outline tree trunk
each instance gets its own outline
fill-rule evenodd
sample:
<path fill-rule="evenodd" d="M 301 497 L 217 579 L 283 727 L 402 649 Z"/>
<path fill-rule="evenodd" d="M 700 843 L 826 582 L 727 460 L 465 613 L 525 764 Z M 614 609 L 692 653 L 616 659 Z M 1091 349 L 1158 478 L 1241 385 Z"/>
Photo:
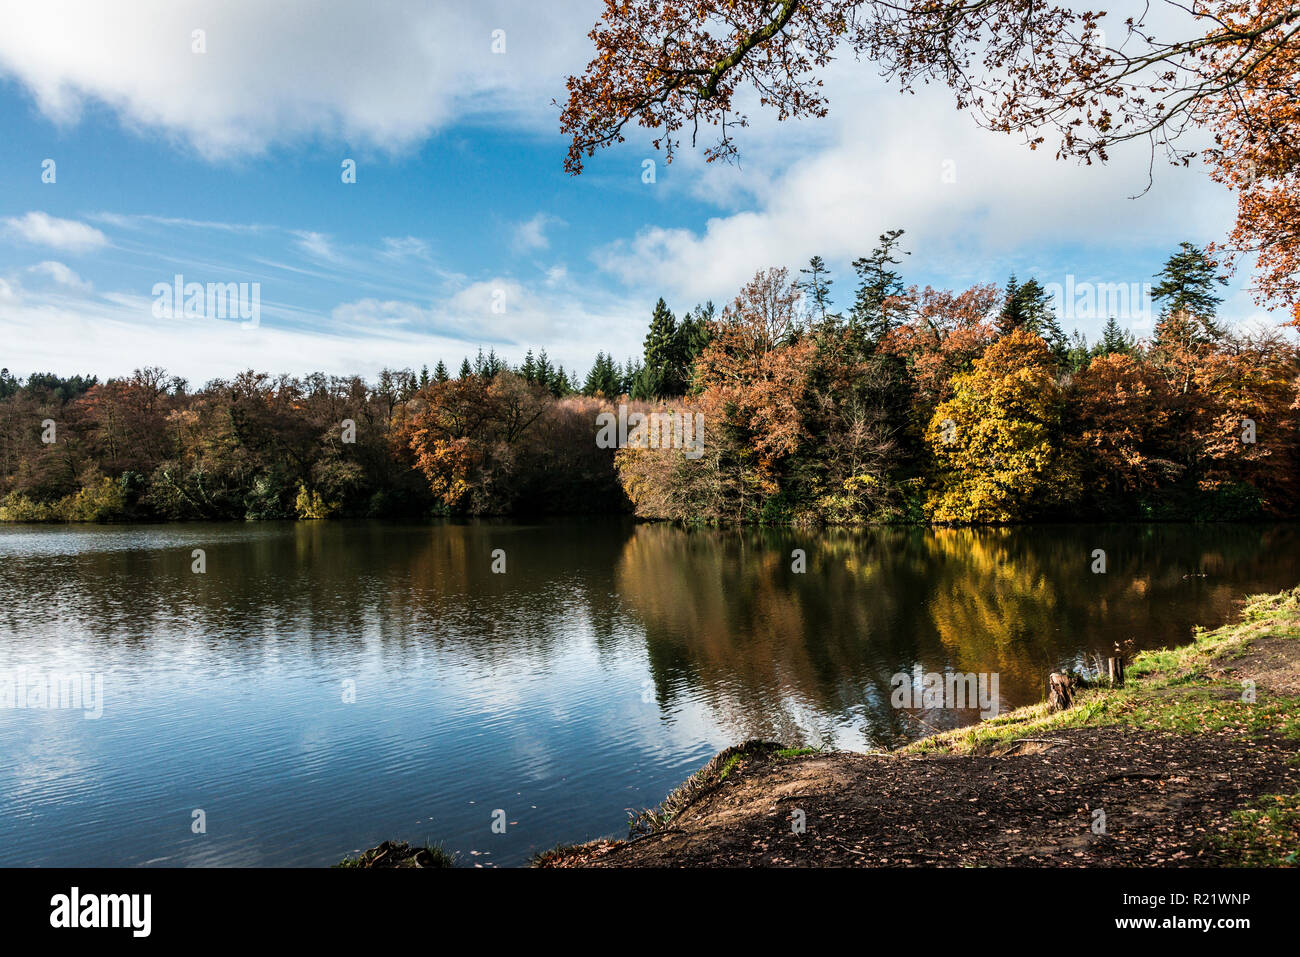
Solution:
<path fill-rule="evenodd" d="M 1049 677 L 1049 711 L 1059 711 L 1067 709 L 1072 705 L 1071 682 L 1068 675 L 1060 673 L 1052 673 Z"/>

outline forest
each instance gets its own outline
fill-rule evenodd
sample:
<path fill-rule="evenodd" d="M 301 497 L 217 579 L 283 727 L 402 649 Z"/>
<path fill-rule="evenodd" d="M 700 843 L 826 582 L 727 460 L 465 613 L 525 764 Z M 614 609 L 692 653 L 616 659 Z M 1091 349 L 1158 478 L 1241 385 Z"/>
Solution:
<path fill-rule="evenodd" d="M 980 285 L 958 292 L 904 284 L 902 230 L 891 230 L 853 266 L 857 282 L 847 309 L 834 309 L 833 278 L 819 256 L 794 273 L 783 266 L 759 271 L 721 312 L 708 302 L 677 317 L 661 298 L 652 311 L 642 355 L 620 362 L 602 350 L 582 380 L 531 349 L 518 364 L 481 350 L 451 375 L 446 364 L 381 372 L 375 381 L 319 373 L 297 377 L 250 370 L 196 387 L 153 366 L 101 382 L 96 376 L 0 373 L 0 520 L 15 522 L 323 519 L 634 512 L 638 517 L 694 524 L 993 524 L 1062 520 L 1239 520 L 1296 517 L 1300 362 L 1287 328 L 1243 330 L 1219 319 L 1223 278 L 1205 249 L 1183 242 L 1154 277 L 1151 296 L 1160 309 L 1150 337 L 1138 339 L 1111 316 L 1096 342 L 1063 331 L 1051 297 L 1035 278 Z M 622 403 L 637 411 L 692 412 L 705 422 L 702 457 L 667 449 L 597 447 L 597 416 Z"/>

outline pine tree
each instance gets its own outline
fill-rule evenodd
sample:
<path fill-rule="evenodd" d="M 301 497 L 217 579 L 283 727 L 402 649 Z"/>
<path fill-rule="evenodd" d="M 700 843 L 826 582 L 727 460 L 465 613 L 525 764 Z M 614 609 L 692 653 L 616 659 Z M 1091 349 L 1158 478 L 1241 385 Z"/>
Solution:
<path fill-rule="evenodd" d="M 649 329 L 644 341 L 645 386 L 650 392 L 647 398 L 669 395 L 679 395 L 684 391 L 683 360 L 680 350 L 682 345 L 675 316 L 668 308 L 664 299 L 660 298 L 654 308 Z"/>
<path fill-rule="evenodd" d="M 1102 337 L 1093 353 L 1100 356 L 1105 356 L 1113 354 L 1132 354 L 1135 349 L 1135 339 L 1133 335 L 1120 327 L 1114 316 L 1110 316 L 1104 328 Z"/>
<path fill-rule="evenodd" d="M 555 372 L 555 370 L 549 360 L 546 350 L 542 349 L 539 353 L 536 361 L 535 380 L 538 384 L 542 385 L 548 388 L 552 388 Z"/>
<path fill-rule="evenodd" d="M 626 394 L 633 398 L 652 398 L 655 396 L 639 394 L 648 383 L 648 367 L 640 360 L 630 356 L 622 368 L 622 376 L 620 386 L 620 394 Z"/>
<path fill-rule="evenodd" d="M 1211 260 L 1202 249 L 1188 242 L 1181 242 L 1179 251 L 1170 257 L 1155 278 L 1161 281 L 1150 291 L 1153 298 L 1162 303 L 1162 313 L 1187 312 L 1201 322 L 1210 336 L 1217 338 L 1219 331 L 1213 324 L 1218 305 L 1223 302 L 1223 298 L 1214 294 L 1215 285 L 1227 286 L 1227 279 L 1217 273 L 1217 264 Z"/>
<path fill-rule="evenodd" d="M 1057 363 L 1062 365 L 1067 364 L 1070 345 L 1057 319 L 1051 296 L 1036 279 L 1032 278 L 1022 284 L 1018 284 L 1013 273 L 1005 288 L 1003 307 L 997 321 L 999 335 L 1006 335 L 1020 328 L 1024 328 L 1036 334 L 1047 342 Z"/>
<path fill-rule="evenodd" d="M 520 369 L 520 373 L 528 384 L 535 384 L 536 380 L 536 363 L 531 347 L 527 352 L 523 363 Z"/>
<path fill-rule="evenodd" d="M 1058 321 L 1051 297 L 1036 280 L 1032 278 L 1017 290 L 1022 301 L 1021 310 L 1024 317 L 1024 324 L 1047 342 L 1057 363 L 1064 363 L 1068 349 L 1068 341 Z"/>
<path fill-rule="evenodd" d="M 824 323 L 831 319 L 840 319 L 837 314 L 828 313 L 830 287 L 834 284 L 824 261 L 818 254 L 810 258 L 808 268 L 800 268 L 800 274 L 810 277 L 806 280 L 800 280 L 796 285 L 811 299 L 813 313 Z"/>
<path fill-rule="evenodd" d="M 422 366 L 419 382 L 420 388 L 428 386 L 430 379 L 429 369 L 428 369 L 427 363 Z"/>
<path fill-rule="evenodd" d="M 449 381 L 449 376 L 448 371 L 443 361 L 439 358 L 433 374 L 434 381 L 438 383 L 443 383 Z"/>
<path fill-rule="evenodd" d="M 599 351 L 583 385 L 581 390 L 584 395 L 611 398 L 621 394 L 621 372 L 617 363 L 602 351 Z"/>
<path fill-rule="evenodd" d="M 1072 336 L 1062 364 L 1066 370 L 1072 373 L 1080 370 L 1089 364 L 1096 351 L 1095 349 L 1089 347 L 1086 337 L 1076 329 Z"/>
<path fill-rule="evenodd" d="M 458 379 L 463 380 L 467 379 L 474 374 L 468 358 L 464 358 L 458 374 Z"/>
<path fill-rule="evenodd" d="M 879 236 L 880 244 L 869 257 L 855 259 L 853 264 L 860 281 L 851 317 L 852 322 L 869 344 L 877 344 L 886 336 L 894 324 L 890 317 L 889 299 L 902 295 L 904 291 L 901 274 L 889 267 L 902 262 L 894 257 L 905 231 L 901 229 L 893 229 Z"/>
<path fill-rule="evenodd" d="M 581 391 L 574 379 L 567 375 L 562 364 L 555 368 L 550 381 L 550 390 L 555 397 L 561 398 Z"/>
<path fill-rule="evenodd" d="M 999 335 L 1006 335 L 1025 324 L 1021 308 L 1022 303 L 1018 291 L 1019 287 L 1013 272 L 1005 286 L 1003 306 L 998 318 L 997 324 Z"/>
<path fill-rule="evenodd" d="M 712 325 L 715 319 L 716 310 L 712 300 L 701 305 L 697 304 L 693 312 L 688 312 L 678 325 L 678 350 L 682 364 L 681 378 L 684 391 L 691 391 L 694 387 L 694 374 L 695 362 L 708 345 L 712 335 Z"/>
<path fill-rule="evenodd" d="M 637 363 L 629 380 L 627 392 L 631 399 L 648 401 L 656 398 L 655 383 L 651 374 L 650 368 L 642 363 Z"/>

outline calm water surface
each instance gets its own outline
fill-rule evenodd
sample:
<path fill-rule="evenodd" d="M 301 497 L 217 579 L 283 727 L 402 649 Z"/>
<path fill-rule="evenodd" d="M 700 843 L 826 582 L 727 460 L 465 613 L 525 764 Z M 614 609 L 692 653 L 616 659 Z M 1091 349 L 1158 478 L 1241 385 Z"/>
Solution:
<path fill-rule="evenodd" d="M 623 831 L 629 810 L 654 805 L 720 748 L 750 737 L 862 750 L 895 744 L 924 730 L 974 720 L 975 712 L 897 712 L 889 706 L 890 676 L 911 671 L 997 672 L 1003 708 L 1042 700 L 1044 676 L 1132 638 L 1138 648 L 1185 642 L 1195 626 L 1230 618 L 1241 595 L 1293 586 L 1300 580 L 1300 532 L 1293 526 L 1082 526 L 999 530 L 693 531 L 616 522 L 401 526 L 336 523 L 88 527 L 0 526 L 0 674 L 86 671 L 104 676 L 103 716 L 89 721 L 79 711 L 0 708 L 0 865 L 325 865 L 388 838 L 441 842 L 468 864 L 518 865 L 539 849 Z M 1095 548 L 1107 550 L 1108 573 L 1090 573 Z M 195 547 L 206 551 L 207 574 L 190 571 Z M 807 551 L 807 573 L 790 571 L 795 548 Z M 506 574 L 492 574 L 492 550 L 505 549 Z M 191 833 L 193 810 L 206 813 L 207 834 Z M 506 811 L 506 834 L 490 830 L 496 809 Z"/>

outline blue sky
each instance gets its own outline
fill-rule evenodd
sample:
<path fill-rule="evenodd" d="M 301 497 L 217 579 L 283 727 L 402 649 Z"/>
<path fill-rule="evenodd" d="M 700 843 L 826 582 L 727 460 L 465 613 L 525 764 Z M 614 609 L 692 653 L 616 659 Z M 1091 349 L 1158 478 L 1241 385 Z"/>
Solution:
<path fill-rule="evenodd" d="M 1108 168 L 1078 168 L 976 128 L 943 90 L 902 97 L 852 60 L 837 63 L 826 77 L 832 116 L 822 121 L 783 125 L 752 109 L 740 166 L 708 166 L 689 151 L 668 167 L 638 129 L 623 146 L 597 156 L 578 179 L 565 176 L 557 107 L 566 75 L 584 67 L 599 3 L 370 4 L 366 6 L 142 1 L 109 12 L 93 2 L 0 2 L 0 333 L 0 363 L 21 375 L 38 370 L 121 375 L 140 365 L 161 365 L 196 382 L 242 370 L 360 372 L 446 361 L 453 369 L 482 345 L 518 362 L 531 346 L 582 372 L 598 348 L 622 357 L 638 352 L 653 301 L 661 294 L 678 313 L 706 298 L 723 305 L 756 269 L 780 264 L 796 268 L 817 252 L 831 262 L 841 299 L 852 293 L 848 264 L 889 227 L 908 229 L 906 281 L 954 288 L 1032 274 L 1045 283 L 1145 283 L 1182 238 L 1201 243 L 1223 236 L 1231 222 L 1232 200 L 1201 173 L 1157 166 L 1155 187 L 1142 196 L 1148 157 L 1140 146 L 1120 151 Z M 179 273 L 189 282 L 259 282 L 262 316 L 256 329 L 212 317 L 157 318 L 152 288 Z M 1235 281 L 1225 314 L 1241 321 L 1262 321 L 1244 290 L 1248 269 Z M 1094 334 L 1106 317 L 1095 310 L 1065 316 L 1065 326 Z M 1149 332 L 1151 316 L 1136 310 L 1118 318 L 1140 335 Z M 341 182 L 341 162 L 356 161 L 356 183 Z M 655 182 L 643 182 L 643 160 L 656 158 Z M 46 159 L 55 160 L 56 181 L 41 182 Z M 203 29 L 203 53 L 193 50 L 195 29 Z"/>

